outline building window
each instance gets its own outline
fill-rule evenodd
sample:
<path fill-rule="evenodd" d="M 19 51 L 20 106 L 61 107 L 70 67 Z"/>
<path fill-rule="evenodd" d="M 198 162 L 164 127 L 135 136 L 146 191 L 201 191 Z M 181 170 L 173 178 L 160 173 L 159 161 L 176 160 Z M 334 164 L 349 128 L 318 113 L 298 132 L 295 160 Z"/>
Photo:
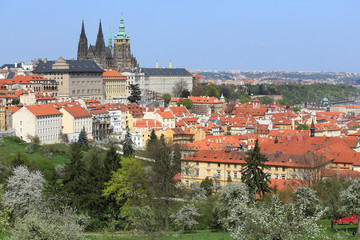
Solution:
<path fill-rule="evenodd" d="M 199 176 L 199 170 L 196 170 L 196 175 Z"/>
<path fill-rule="evenodd" d="M 186 181 L 185 184 L 186 187 L 189 187 L 189 181 Z"/>
<path fill-rule="evenodd" d="M 281 179 L 285 179 L 285 175 L 283 175 L 282 174 Z"/>
<path fill-rule="evenodd" d="M 230 168 L 231 166 L 231 164 L 228 164 L 227 167 Z"/>
<path fill-rule="evenodd" d="M 235 170 L 237 167 L 237 165 L 235 163 L 234 166 Z"/>
<path fill-rule="evenodd" d="M 196 166 L 199 166 L 199 162 L 196 162 Z"/>
<path fill-rule="evenodd" d="M 221 175 L 221 171 L 218 171 L 217 173 L 217 177 L 220 177 Z"/>
<path fill-rule="evenodd" d="M 278 171 L 278 167 L 275 167 L 275 171 Z"/>
<path fill-rule="evenodd" d="M 234 172 L 234 178 L 237 178 L 237 172 Z"/>
<path fill-rule="evenodd" d="M 227 172 L 227 177 L 230 178 L 231 178 L 230 172 Z"/>
<path fill-rule="evenodd" d="M 207 163 L 207 166 L 210 167 L 210 163 Z"/>
<path fill-rule="evenodd" d="M 22 121 L 20 121 L 20 125 L 22 125 Z"/>
<path fill-rule="evenodd" d="M 278 175 L 275 175 L 275 179 L 278 179 Z"/>
<path fill-rule="evenodd" d="M 218 163 L 218 167 L 220 167 L 220 163 Z"/>
<path fill-rule="evenodd" d="M 283 167 L 282 169 L 283 173 L 285 171 L 285 167 Z"/>

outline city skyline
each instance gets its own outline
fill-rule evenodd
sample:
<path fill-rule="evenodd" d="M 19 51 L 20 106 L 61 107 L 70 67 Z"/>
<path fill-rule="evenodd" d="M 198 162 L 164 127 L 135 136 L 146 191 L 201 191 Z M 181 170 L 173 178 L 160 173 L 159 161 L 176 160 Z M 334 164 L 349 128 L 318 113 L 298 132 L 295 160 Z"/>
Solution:
<path fill-rule="evenodd" d="M 252 70 L 360 72 L 357 60 L 360 50 L 358 43 L 360 36 L 356 29 L 360 21 L 356 16 L 356 9 L 360 4 L 355 1 L 346 1 L 341 3 L 334 1 L 306 1 L 298 2 L 276 1 L 259 1 L 254 3 L 231 1 L 224 3 L 199 1 L 194 3 L 189 1 L 178 3 L 162 1 L 150 2 L 140 1 L 136 4 L 127 1 L 120 4 L 116 1 L 104 1 L 101 6 L 97 1 L 79 1 L 75 2 L 65 1 L 58 3 L 17 1 L 16 3 L 7 2 L 1 3 L 6 10 L 0 17 L 0 26 L 6 30 L 2 38 L 0 64 L 31 60 L 39 58 L 46 58 L 54 60 L 61 56 L 67 59 L 76 58 L 77 47 L 83 19 L 85 23 L 85 28 L 89 43 L 95 44 L 99 21 L 101 18 L 106 46 L 110 26 L 112 38 L 117 33 L 122 13 L 124 17 L 126 33 L 130 35 L 132 52 L 142 67 L 154 67 L 157 59 L 160 67 L 167 67 L 171 59 L 173 67 L 184 67 L 188 69 L 209 69 L 221 71 L 229 69 Z"/>

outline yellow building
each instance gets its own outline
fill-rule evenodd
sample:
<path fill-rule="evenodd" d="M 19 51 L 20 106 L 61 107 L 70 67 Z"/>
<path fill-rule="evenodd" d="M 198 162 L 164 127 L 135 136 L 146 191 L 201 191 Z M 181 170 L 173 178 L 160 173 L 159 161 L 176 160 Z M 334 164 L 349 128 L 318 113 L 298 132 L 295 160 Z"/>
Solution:
<path fill-rule="evenodd" d="M 0 100 L 0 131 L 5 131 L 6 129 L 6 107 L 4 102 Z"/>
<path fill-rule="evenodd" d="M 113 99 L 123 99 L 127 98 L 127 92 L 126 85 L 127 77 L 120 73 L 115 70 L 108 69 L 103 74 L 105 93 L 106 100 Z"/>
<path fill-rule="evenodd" d="M 166 130 L 162 130 L 158 129 L 155 130 L 155 133 L 158 139 L 162 136 L 160 135 L 164 135 L 165 139 L 170 142 L 173 142 L 173 131 L 171 129 L 167 128 Z M 152 130 L 148 131 L 143 132 L 142 140 L 143 142 L 143 146 L 146 146 L 146 144 L 150 137 L 151 133 Z"/>

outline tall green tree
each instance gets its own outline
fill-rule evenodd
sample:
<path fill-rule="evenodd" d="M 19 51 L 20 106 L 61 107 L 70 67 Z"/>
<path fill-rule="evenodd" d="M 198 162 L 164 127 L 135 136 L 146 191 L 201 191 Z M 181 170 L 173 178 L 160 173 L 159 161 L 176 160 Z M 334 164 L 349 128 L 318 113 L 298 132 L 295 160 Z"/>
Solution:
<path fill-rule="evenodd" d="M 122 158 L 121 163 L 122 167 L 112 174 L 111 179 L 106 183 L 106 187 L 103 192 L 104 197 L 112 197 L 116 199 L 117 203 L 121 206 L 121 210 L 126 214 L 128 213 L 129 209 L 133 206 L 139 205 L 139 202 L 143 201 L 147 198 L 150 193 L 149 188 L 149 179 L 147 174 L 142 166 L 138 160 L 130 158 Z"/>
<path fill-rule="evenodd" d="M 134 148 L 133 147 L 133 142 L 131 136 L 131 134 L 129 130 L 128 129 L 125 135 L 125 138 L 123 142 L 123 156 L 126 157 L 130 157 L 134 156 L 135 152 Z"/>
<path fill-rule="evenodd" d="M 168 94 L 163 94 L 162 99 L 164 100 L 165 106 L 166 107 L 167 107 L 171 99 L 171 95 L 167 93 Z"/>
<path fill-rule="evenodd" d="M 208 177 L 207 177 L 201 182 L 200 187 L 204 189 L 205 189 L 207 197 L 211 196 L 213 192 L 214 184 L 212 179 Z"/>
<path fill-rule="evenodd" d="M 219 98 L 220 97 L 220 93 L 218 87 L 214 84 L 210 84 L 207 88 L 205 94 L 206 96 Z"/>
<path fill-rule="evenodd" d="M 129 102 L 132 103 L 136 103 L 136 101 L 140 101 L 141 99 L 141 91 L 139 87 L 139 84 L 130 84 L 130 88 L 131 94 L 128 98 Z"/>
<path fill-rule="evenodd" d="M 254 149 L 247 152 L 247 156 L 245 159 L 246 164 L 245 165 L 241 172 L 241 177 L 242 181 L 248 186 L 250 191 L 254 194 L 258 193 L 261 196 L 270 191 L 269 182 L 270 182 L 268 174 L 264 172 L 265 164 L 268 160 L 265 155 L 261 154 L 259 144 L 257 138 Z"/>
<path fill-rule="evenodd" d="M 189 110 L 192 108 L 193 104 L 193 103 L 190 99 L 184 98 L 186 99 L 181 99 L 177 104 L 178 106 L 182 105 L 184 106 Z"/>
<path fill-rule="evenodd" d="M 152 166 L 151 179 L 151 185 L 155 193 L 156 197 L 162 206 L 163 210 L 165 225 L 165 229 L 169 231 L 169 208 L 171 200 L 177 193 L 177 182 L 174 178 L 176 174 L 181 172 L 181 163 L 180 158 L 178 154 L 174 153 L 173 149 L 170 143 L 166 142 L 163 134 L 157 142 L 151 152 L 147 153 L 148 157 L 154 159 L 154 162 Z"/>
<path fill-rule="evenodd" d="M 84 126 L 80 132 L 78 140 L 78 143 L 80 147 L 84 146 L 88 147 L 88 141 L 87 134 L 85 130 L 85 128 Z"/>
<path fill-rule="evenodd" d="M 106 182 L 110 180 L 112 173 L 116 171 L 120 168 L 121 168 L 121 158 L 120 154 L 118 154 L 115 146 L 113 145 L 111 145 L 107 152 L 104 160 L 105 176 L 105 180 Z"/>
<path fill-rule="evenodd" d="M 81 198 L 87 190 L 86 181 L 86 168 L 83 159 L 83 154 L 79 144 L 75 142 L 70 145 L 70 163 L 65 163 L 64 170 L 64 174 L 62 184 L 63 182 L 63 191 L 68 197 L 70 201 L 71 206 L 79 208 L 86 199 Z"/>

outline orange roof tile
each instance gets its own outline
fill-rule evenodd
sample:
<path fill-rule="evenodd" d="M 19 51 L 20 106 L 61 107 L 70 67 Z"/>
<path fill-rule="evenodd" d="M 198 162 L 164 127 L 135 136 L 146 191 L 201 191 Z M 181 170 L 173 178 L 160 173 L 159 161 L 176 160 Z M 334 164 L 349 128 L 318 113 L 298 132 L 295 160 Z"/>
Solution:
<path fill-rule="evenodd" d="M 92 117 L 92 115 L 85 109 L 78 105 L 69 105 L 62 108 L 65 110 L 71 115 L 75 118 L 86 117 Z"/>
<path fill-rule="evenodd" d="M 40 116 L 57 115 L 61 115 L 63 114 L 52 105 L 48 104 L 43 104 L 45 105 L 28 105 L 23 107 L 27 109 L 31 112 L 36 116 Z"/>

